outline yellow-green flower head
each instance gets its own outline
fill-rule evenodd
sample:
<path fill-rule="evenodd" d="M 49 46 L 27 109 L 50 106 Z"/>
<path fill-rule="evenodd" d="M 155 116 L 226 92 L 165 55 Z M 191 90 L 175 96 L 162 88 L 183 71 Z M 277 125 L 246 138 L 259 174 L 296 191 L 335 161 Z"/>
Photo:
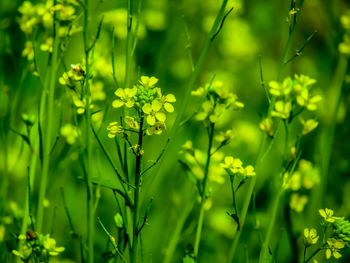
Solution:
<path fill-rule="evenodd" d="M 231 129 L 230 129 L 223 132 L 224 131 L 219 132 L 219 134 L 215 136 L 215 140 L 222 143 L 227 143 L 231 141 L 235 135 L 235 132 Z"/>
<path fill-rule="evenodd" d="M 326 208 L 324 209 L 319 209 L 319 213 L 321 217 L 322 217 L 324 221 L 329 223 L 333 223 L 340 218 L 338 217 L 333 216 L 334 212 L 333 210 Z"/>
<path fill-rule="evenodd" d="M 165 123 L 160 121 L 157 121 L 154 125 L 150 126 L 146 129 L 146 134 L 150 136 L 153 135 L 158 135 L 162 134 L 163 130 L 167 129 L 166 128 Z"/>
<path fill-rule="evenodd" d="M 72 96 L 73 103 L 74 105 L 77 109 L 77 113 L 80 114 L 84 114 L 85 112 L 86 104 L 86 100 L 84 97 L 83 100 L 80 100 L 77 95 L 73 93 Z M 89 108 L 92 109 L 96 106 L 92 104 L 91 103 L 91 97 L 90 99 Z"/>
<path fill-rule="evenodd" d="M 116 136 L 124 133 L 124 128 L 117 122 L 111 122 L 107 127 L 108 133 L 109 131 L 108 136 L 110 138 L 114 138 Z"/>
<path fill-rule="evenodd" d="M 345 35 L 343 41 L 344 42 L 341 42 L 338 46 L 338 48 L 339 52 L 345 55 L 350 55 L 350 37 L 347 35 Z"/>
<path fill-rule="evenodd" d="M 162 111 L 162 106 L 163 106 L 160 101 L 156 100 L 155 100 L 151 103 L 153 104 L 147 103 L 142 107 L 142 111 L 146 114 L 146 120 L 149 125 L 153 126 L 158 120 L 158 122 L 162 122 L 164 123 L 166 119 L 166 114 Z"/>
<path fill-rule="evenodd" d="M 25 262 L 27 261 L 32 254 L 32 247 L 31 247 L 27 245 L 21 245 L 19 250 L 12 250 L 12 252 L 14 255 L 19 257 L 20 258 Z"/>
<path fill-rule="evenodd" d="M 226 156 L 224 159 L 224 163 L 219 164 L 223 167 L 223 168 L 228 169 L 233 173 L 243 173 L 244 170 L 242 165 L 243 165 L 242 161 L 241 160 L 237 158 L 233 158 L 232 156 Z"/>
<path fill-rule="evenodd" d="M 288 119 L 290 115 L 290 113 L 292 109 L 292 105 L 290 101 L 286 101 L 280 100 L 275 102 L 275 108 L 272 112 L 271 115 L 274 117 L 276 117 L 284 119 Z"/>
<path fill-rule="evenodd" d="M 242 175 L 245 177 L 251 177 L 256 175 L 254 168 L 252 165 L 247 165 L 249 166 L 246 166 L 242 172 Z"/>
<path fill-rule="evenodd" d="M 52 37 L 48 37 L 48 39 L 47 37 L 41 45 L 40 44 L 40 49 L 43 51 L 48 51 L 46 52 L 52 53 L 53 47 L 53 39 Z"/>
<path fill-rule="evenodd" d="M 44 248 L 46 249 L 50 256 L 55 256 L 60 255 L 58 254 L 62 252 L 66 249 L 63 247 L 56 247 L 56 243 L 55 239 L 49 237 L 49 235 L 47 235 L 44 240 L 43 243 Z"/>
<path fill-rule="evenodd" d="M 301 74 L 299 75 L 295 74 L 294 77 L 297 82 L 297 85 L 294 85 L 296 86 L 301 85 L 303 87 L 308 87 L 314 85 L 316 82 L 316 80 L 311 78 L 308 76 Z M 294 91 L 296 88 L 294 87 Z"/>
<path fill-rule="evenodd" d="M 292 79 L 288 77 L 288 78 L 285 79 L 282 84 L 275 81 L 270 81 L 269 84 L 269 91 L 271 95 L 278 96 L 286 96 L 286 97 L 291 93 L 293 85 L 293 83 Z"/>
<path fill-rule="evenodd" d="M 290 208 L 299 213 L 303 211 L 305 206 L 306 205 L 308 201 L 308 197 L 305 195 L 300 195 L 297 193 L 292 193 L 290 197 L 290 203 L 289 201 Z"/>
<path fill-rule="evenodd" d="M 62 76 L 59 78 L 59 82 L 61 85 L 65 85 L 69 87 L 69 88 L 73 88 L 76 86 L 77 82 L 79 82 L 83 80 L 85 76 L 85 71 L 82 65 L 80 64 L 73 64 L 72 63 L 71 68 L 68 72 L 64 72 Z"/>
<path fill-rule="evenodd" d="M 339 257 L 343 257 L 342 256 L 339 251 L 340 249 L 344 248 L 345 244 L 345 242 L 341 240 L 333 238 L 329 238 L 327 241 L 327 247 L 325 252 L 326 256 L 327 260 L 328 259 L 332 256 L 336 259 L 341 258 Z"/>
<path fill-rule="evenodd" d="M 133 117 L 127 116 L 126 115 L 125 122 L 130 128 L 137 130 L 139 130 L 139 124 Z"/>
<path fill-rule="evenodd" d="M 54 12 L 55 10 L 57 19 L 61 21 L 71 21 L 75 19 L 76 17 L 75 13 L 76 13 L 74 6 L 65 4 L 58 4 L 52 8 Z"/>
<path fill-rule="evenodd" d="M 67 143 L 70 144 L 74 144 L 77 138 L 79 137 L 80 133 L 77 127 L 76 127 L 71 124 L 67 123 L 68 124 L 63 125 L 60 130 L 61 135 L 66 138 Z"/>
<path fill-rule="evenodd" d="M 172 104 L 170 104 L 176 102 L 176 99 L 174 95 L 173 94 L 169 94 L 164 96 L 162 96 L 161 91 L 160 89 L 157 89 L 158 97 L 159 95 L 159 100 L 162 105 L 162 108 L 166 111 L 170 113 L 174 112 L 174 108 Z"/>
<path fill-rule="evenodd" d="M 271 138 L 274 134 L 273 120 L 270 118 L 266 118 L 264 119 L 260 122 L 259 127 L 262 131 L 265 131 Z"/>
<path fill-rule="evenodd" d="M 347 15 L 343 15 L 340 17 L 340 21 L 342 25 L 345 30 L 349 30 L 350 28 L 350 14 L 349 11 Z"/>
<path fill-rule="evenodd" d="M 319 238 L 319 236 L 317 234 L 317 230 L 313 228 L 310 229 L 306 228 L 304 230 L 304 243 L 307 247 L 308 246 L 316 244 Z"/>
<path fill-rule="evenodd" d="M 90 90 L 91 96 L 92 101 L 102 101 L 106 99 L 106 95 L 104 91 L 103 92 L 103 87 L 104 87 L 102 82 L 100 81 L 96 81 L 98 82 L 92 82 L 90 86 Z"/>
<path fill-rule="evenodd" d="M 290 189 L 294 191 L 298 191 L 301 187 L 301 175 L 299 171 L 295 171 L 287 180 L 285 186 L 288 189 Z"/>
<path fill-rule="evenodd" d="M 34 52 L 33 43 L 30 41 L 26 41 L 25 43 L 25 47 L 22 52 L 22 56 L 27 58 L 29 61 L 33 61 L 34 59 Z"/>
<path fill-rule="evenodd" d="M 121 107 L 125 105 L 126 107 L 130 108 L 134 106 L 135 102 L 134 96 L 135 96 L 137 92 L 137 88 L 135 87 L 131 88 L 127 88 L 125 89 L 120 88 L 115 91 L 115 95 L 120 98 L 112 102 L 112 106 L 115 108 L 117 108 Z"/>
<path fill-rule="evenodd" d="M 305 135 L 309 133 L 315 129 L 318 125 L 319 124 L 318 121 L 317 121 L 313 119 L 304 120 L 303 118 L 299 118 L 300 122 L 301 123 L 303 127 L 302 131 L 302 135 Z"/>
<path fill-rule="evenodd" d="M 142 76 L 141 75 L 141 80 L 139 82 L 143 87 L 148 88 L 154 88 L 156 83 L 158 82 L 158 79 L 154 77 Z"/>

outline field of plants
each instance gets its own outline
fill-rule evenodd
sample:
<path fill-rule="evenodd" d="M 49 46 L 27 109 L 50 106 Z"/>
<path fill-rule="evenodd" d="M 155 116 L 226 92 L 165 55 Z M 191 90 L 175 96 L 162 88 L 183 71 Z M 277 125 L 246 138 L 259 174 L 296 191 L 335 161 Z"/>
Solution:
<path fill-rule="evenodd" d="M 199 263 L 217 262 L 222 263 L 297 263 L 350 262 L 350 68 L 350 3 L 346 0 L 249 0 L 0 0 L 0 262 L 48 262 Z"/>

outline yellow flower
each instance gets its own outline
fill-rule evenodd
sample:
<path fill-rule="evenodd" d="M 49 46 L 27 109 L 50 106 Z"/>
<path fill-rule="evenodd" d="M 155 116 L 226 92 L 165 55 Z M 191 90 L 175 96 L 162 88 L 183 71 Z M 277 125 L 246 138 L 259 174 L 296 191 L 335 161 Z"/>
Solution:
<path fill-rule="evenodd" d="M 342 256 L 339 251 L 339 250 L 345 246 L 345 242 L 344 241 L 333 238 L 329 238 L 327 241 L 328 247 L 327 247 L 325 252 L 326 254 L 326 258 L 328 259 L 332 256 L 337 259 L 341 257 Z"/>
<path fill-rule="evenodd" d="M 252 165 L 247 165 L 249 166 L 246 166 L 242 172 L 242 175 L 245 177 L 251 177 L 256 175 L 254 168 Z"/>
<path fill-rule="evenodd" d="M 326 208 L 324 209 L 319 209 L 319 213 L 321 216 L 326 222 L 333 223 L 337 220 L 339 219 L 339 217 L 335 217 L 333 216 L 334 212 L 333 210 Z"/>
<path fill-rule="evenodd" d="M 121 134 L 123 134 L 124 130 L 122 126 L 120 126 L 118 122 L 111 122 L 107 127 L 108 132 L 109 130 L 108 136 L 109 138 L 113 138 L 118 135 Z"/>
<path fill-rule="evenodd" d="M 153 88 L 154 86 L 158 81 L 158 79 L 154 77 L 142 76 L 141 77 L 140 84 L 145 87 L 149 88 Z"/>
<path fill-rule="evenodd" d="M 305 87 L 310 86 L 316 83 L 316 80 L 309 77 L 305 75 L 301 74 L 299 75 L 295 74 L 294 77 L 300 85 L 305 86 Z"/>
<path fill-rule="evenodd" d="M 79 132 L 78 128 L 72 125 L 73 124 L 66 123 L 68 124 L 63 125 L 60 130 L 61 135 L 65 137 L 68 144 L 74 144 L 76 140 L 79 136 Z"/>
<path fill-rule="evenodd" d="M 125 121 L 126 124 L 131 128 L 137 130 L 139 130 L 139 125 L 137 121 L 132 117 L 128 116 L 126 116 Z"/>
<path fill-rule="evenodd" d="M 235 132 L 231 129 L 229 129 L 224 132 L 220 132 L 219 134 L 215 136 L 215 140 L 222 143 L 223 142 L 228 142 L 232 140 L 235 135 Z"/>
<path fill-rule="evenodd" d="M 317 121 L 313 119 L 303 120 L 305 119 L 301 118 L 299 120 L 303 127 L 302 132 L 303 135 L 305 135 L 309 133 L 315 129 L 318 125 L 319 124 L 318 121 Z"/>
<path fill-rule="evenodd" d="M 285 102 L 281 100 L 280 100 L 275 103 L 275 110 L 273 110 L 271 115 L 274 117 L 278 117 L 284 119 L 285 119 L 289 118 L 291 110 L 292 110 L 292 105 L 290 101 Z"/>
<path fill-rule="evenodd" d="M 224 163 L 219 164 L 223 167 L 223 168 L 228 169 L 233 173 L 243 173 L 244 169 L 243 170 L 242 164 L 243 164 L 241 160 L 237 158 L 233 158 L 232 156 L 226 156 L 224 159 Z"/>
<path fill-rule="evenodd" d="M 166 129 L 165 123 L 163 122 L 157 121 L 159 122 L 157 122 L 152 126 L 151 126 L 146 129 L 146 134 L 150 136 L 154 134 L 156 135 L 160 135 L 162 132 L 162 131 Z"/>
<path fill-rule="evenodd" d="M 105 92 L 103 90 L 103 83 L 100 81 L 96 81 L 98 82 L 94 82 L 90 85 L 90 89 L 91 97 L 92 101 L 101 101 L 105 100 L 106 96 Z"/>
<path fill-rule="evenodd" d="M 169 94 L 165 96 L 160 96 L 160 102 L 162 103 L 162 107 L 168 112 L 170 112 L 168 113 L 174 112 L 174 108 L 172 104 L 169 103 L 173 103 L 176 102 L 176 99 L 174 95 L 173 94 Z"/>
<path fill-rule="evenodd" d="M 58 254 L 62 252 L 66 249 L 63 247 L 56 247 L 56 243 L 55 239 L 49 237 L 49 235 L 47 235 L 43 242 L 43 244 L 44 248 L 48 251 L 51 256 L 55 256 L 60 255 Z"/>
<path fill-rule="evenodd" d="M 295 171 L 289 179 L 288 177 L 286 183 L 285 187 L 294 191 L 298 191 L 301 187 L 301 175 L 299 171 Z"/>
<path fill-rule="evenodd" d="M 31 61 L 34 59 L 34 52 L 33 43 L 30 41 L 26 41 L 25 43 L 25 47 L 22 52 L 22 56 L 25 57 L 27 57 L 28 60 Z"/>
<path fill-rule="evenodd" d="M 338 49 L 340 53 L 347 55 L 350 55 L 350 37 L 346 35 L 344 37 L 343 43 L 342 41 L 338 46 Z"/>
<path fill-rule="evenodd" d="M 124 89 L 120 88 L 115 91 L 115 95 L 121 99 L 114 100 L 112 104 L 112 105 L 114 108 L 118 108 L 124 106 L 124 105 L 129 108 L 133 107 L 135 103 L 134 96 L 135 96 L 137 92 L 137 88 L 135 87 L 131 88 L 128 88 Z"/>
<path fill-rule="evenodd" d="M 161 122 L 165 122 L 166 118 L 166 117 L 165 113 L 161 111 L 162 107 L 162 103 L 157 100 L 155 100 L 151 103 L 153 104 L 147 103 L 142 107 L 143 112 L 147 115 L 146 119 L 148 124 L 152 126 L 158 121 Z"/>
<path fill-rule="evenodd" d="M 83 114 L 85 113 L 86 103 L 86 99 L 84 98 L 82 102 L 76 95 L 72 95 L 72 99 L 74 104 L 77 109 L 77 113 L 79 114 Z M 93 109 L 95 105 L 91 104 L 89 106 L 90 109 Z"/>
<path fill-rule="evenodd" d="M 259 127 L 262 131 L 265 131 L 271 138 L 274 135 L 273 120 L 270 118 L 266 118 L 260 122 Z"/>
<path fill-rule="evenodd" d="M 49 51 L 47 52 L 52 53 L 53 47 L 53 38 L 51 37 L 47 37 L 49 38 L 46 38 L 44 42 L 40 45 L 40 49 L 43 51 Z"/>
<path fill-rule="evenodd" d="M 273 81 L 269 82 L 269 91 L 271 95 L 278 96 L 287 96 L 291 93 L 292 89 L 292 85 L 293 83 L 291 78 L 286 78 L 281 85 L 279 82 Z"/>
<path fill-rule="evenodd" d="M 30 256 L 31 256 L 32 252 L 32 248 L 26 245 L 22 245 L 24 246 L 20 246 L 20 250 L 19 251 L 17 250 L 12 250 L 12 253 L 16 256 L 20 257 L 23 261 L 27 261 Z"/>
<path fill-rule="evenodd" d="M 289 204 L 291 208 L 292 209 L 297 212 L 299 213 L 303 211 L 305 206 L 306 205 L 308 201 L 308 197 L 305 195 L 300 195 L 296 193 L 292 193 L 290 197 L 290 202 Z"/>
<path fill-rule="evenodd" d="M 312 228 L 311 229 L 305 228 L 304 231 L 304 244 L 307 246 L 311 245 L 316 244 L 319 238 L 319 235 L 318 237 L 316 229 Z"/>

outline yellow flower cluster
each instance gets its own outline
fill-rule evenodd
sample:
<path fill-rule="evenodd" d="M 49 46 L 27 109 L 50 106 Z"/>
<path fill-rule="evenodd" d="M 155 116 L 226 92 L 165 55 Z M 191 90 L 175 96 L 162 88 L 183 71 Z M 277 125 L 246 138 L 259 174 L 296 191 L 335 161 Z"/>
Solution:
<path fill-rule="evenodd" d="M 232 156 L 226 156 L 223 163 L 221 163 L 221 167 L 222 167 L 227 171 L 233 174 L 239 174 L 243 176 L 243 178 L 251 177 L 256 175 L 254 168 L 252 165 L 249 165 L 245 167 L 243 167 L 243 164 L 241 160 L 237 158 L 233 158 Z"/>
<path fill-rule="evenodd" d="M 319 103 L 322 99 L 321 95 L 316 95 L 311 93 L 312 86 L 316 83 L 316 80 L 304 75 L 295 75 L 293 79 L 289 77 L 287 78 L 281 83 L 274 81 L 269 82 L 269 93 L 275 97 L 273 108 L 271 115 L 273 117 L 283 119 L 289 122 L 297 115 L 301 113 L 305 110 L 312 112 L 316 111 Z M 302 135 L 306 135 L 312 131 L 318 126 L 318 122 L 314 118 L 306 119 L 300 118 L 300 122 L 302 126 Z M 261 121 L 259 126 L 261 130 L 265 131 L 270 136 L 274 135 L 273 118 L 266 118 Z"/>
<path fill-rule="evenodd" d="M 350 14 L 348 11 L 348 14 L 344 15 L 343 14 L 340 18 L 340 21 L 345 31 L 344 38 L 343 36 L 343 41 L 338 45 L 338 49 L 340 53 L 346 55 L 350 55 Z"/>
<path fill-rule="evenodd" d="M 63 125 L 60 130 L 61 135 L 65 138 L 68 144 L 74 144 L 76 140 L 80 135 L 80 133 L 79 129 L 71 124 L 67 123 L 68 124 Z"/>
<path fill-rule="evenodd" d="M 75 33 L 81 30 L 71 22 L 77 18 L 77 12 L 76 8 L 79 4 L 78 1 L 70 0 L 59 0 L 55 6 L 54 1 L 50 0 L 43 3 L 38 3 L 34 5 L 29 1 L 24 1 L 18 10 L 21 15 L 18 20 L 19 25 L 21 30 L 28 36 L 32 34 L 35 28 L 39 28 L 44 30 L 44 36 L 42 37 L 42 41 L 40 45 L 40 50 L 48 52 L 52 52 L 53 44 L 53 32 L 52 32 L 54 17 L 58 21 L 60 25 L 57 29 L 57 36 L 62 38 Z M 33 45 L 31 41 L 26 41 L 24 51 L 23 49 L 22 55 L 30 61 L 32 61 L 34 57 Z"/>
<path fill-rule="evenodd" d="M 235 109 L 239 109 L 244 107 L 243 103 L 237 100 L 237 95 L 231 92 L 225 87 L 221 81 L 215 81 L 212 83 L 208 84 L 207 83 L 205 87 L 201 87 L 191 93 L 194 96 L 201 96 L 199 97 L 205 96 L 205 100 L 202 104 L 202 108 L 200 112 L 196 115 L 196 120 L 203 121 L 213 123 L 217 122 L 225 111 L 227 109 L 231 107 Z"/>
<path fill-rule="evenodd" d="M 325 250 L 325 255 L 328 260 L 332 257 L 336 259 L 342 257 L 340 250 L 350 243 L 350 222 L 342 217 L 335 217 L 332 209 L 324 208 L 326 209 L 319 209 L 319 213 L 322 219 L 321 225 L 324 226 L 324 232 L 323 243 L 317 251 Z M 304 231 L 304 238 L 305 252 L 308 246 L 317 244 L 319 237 L 315 228 L 308 229 L 307 227 Z M 316 255 L 314 253 L 312 257 Z M 309 258 L 307 262 L 312 258 Z"/>
<path fill-rule="evenodd" d="M 34 258 L 39 258 L 44 261 L 48 262 L 50 256 L 57 256 L 66 249 L 63 247 L 57 247 L 55 239 L 51 238 L 49 234 L 45 235 L 39 234 L 36 232 L 31 231 L 27 231 L 26 235 L 19 235 L 18 239 L 19 239 L 19 250 L 12 250 L 12 253 L 16 256 L 22 259 L 21 260 L 25 262 L 29 262 L 31 258 L 36 257 Z"/>
<path fill-rule="evenodd" d="M 305 246 L 308 246 L 316 244 L 319 238 L 318 234 L 316 229 L 312 228 L 311 229 L 305 228 L 304 231 L 304 242 Z"/>
<path fill-rule="evenodd" d="M 198 149 L 194 149 L 192 141 L 186 141 L 184 145 L 182 145 L 180 153 L 182 157 L 183 164 L 186 164 L 186 170 L 194 176 L 195 180 L 192 180 L 195 185 L 197 180 L 202 180 L 204 177 L 204 168 L 206 161 L 206 157 L 207 157 L 205 152 Z M 218 184 L 222 184 L 225 182 L 224 173 L 220 168 L 220 164 L 224 156 L 222 152 L 216 152 L 216 154 L 211 157 L 211 164 L 209 168 L 208 177 L 209 181 L 214 182 Z"/>
<path fill-rule="evenodd" d="M 319 175 L 319 170 L 313 167 L 312 163 L 306 160 L 300 160 L 298 165 L 298 169 L 294 173 L 290 175 L 287 172 L 284 176 L 283 188 L 291 190 L 290 200 L 289 204 L 292 209 L 297 212 L 302 212 L 305 206 L 308 202 L 307 192 L 313 188 L 315 184 L 318 184 L 320 180 Z"/>
<path fill-rule="evenodd" d="M 124 89 L 120 88 L 115 91 L 115 94 L 118 98 L 111 103 L 114 108 L 119 108 L 124 106 L 128 108 L 135 108 L 140 118 L 144 119 L 148 125 L 146 131 L 147 135 L 160 134 L 166 129 L 166 113 L 172 113 L 174 110 L 172 103 L 176 102 L 176 98 L 173 94 L 163 95 L 161 89 L 156 86 L 158 79 L 154 77 L 141 76 L 139 83 L 132 88 L 126 88 Z M 141 121 L 128 116 L 126 119 L 126 123 L 131 129 L 138 130 L 139 128 L 138 122 Z"/>

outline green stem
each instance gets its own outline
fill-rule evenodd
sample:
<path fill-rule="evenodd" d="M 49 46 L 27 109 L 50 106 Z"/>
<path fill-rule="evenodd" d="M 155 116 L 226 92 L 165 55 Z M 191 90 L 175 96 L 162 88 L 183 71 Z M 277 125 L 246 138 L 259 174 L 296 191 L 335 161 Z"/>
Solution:
<path fill-rule="evenodd" d="M 87 163 L 86 165 L 87 199 L 87 223 L 88 245 L 88 263 L 94 263 L 94 203 L 93 196 L 92 173 L 92 151 L 91 132 L 90 128 L 91 124 L 90 97 L 91 98 L 89 83 L 90 75 L 90 53 L 91 49 L 88 43 L 88 32 L 89 4 L 88 0 L 85 0 L 84 17 L 84 26 L 83 35 L 84 39 L 85 61 L 86 65 L 84 86 L 84 91 L 83 93 L 85 101 L 85 140 L 86 154 L 85 159 Z"/>
<path fill-rule="evenodd" d="M 306 260 L 305 259 L 303 263 L 306 263 L 310 261 L 317 253 L 321 251 L 323 246 L 319 248 L 314 251 L 310 257 Z M 305 251 L 306 253 L 306 248 Z"/>
<path fill-rule="evenodd" d="M 132 43 L 133 37 L 132 27 L 133 17 L 133 0 L 128 0 L 127 7 L 127 29 L 126 48 L 126 63 L 125 78 L 124 82 L 125 84 L 125 88 L 129 88 L 130 86 L 130 75 L 131 69 L 132 51 L 132 47 L 133 41 Z"/>
<path fill-rule="evenodd" d="M 208 52 L 209 48 L 217 35 L 220 24 L 225 16 L 224 12 L 227 4 L 228 0 L 223 0 L 220 8 L 209 34 L 193 72 L 190 78 L 188 86 L 183 97 L 181 106 L 179 110 L 173 126 L 170 132 L 170 138 L 172 138 L 178 130 L 180 123 L 189 102 L 191 92 L 194 88 L 197 79 L 204 63 L 204 61 Z"/>
<path fill-rule="evenodd" d="M 167 249 L 166 250 L 166 254 L 163 263 L 169 263 L 172 261 L 172 257 L 174 253 L 179 240 L 180 240 L 182 230 L 186 220 L 191 212 L 194 205 L 194 203 L 189 203 L 182 212 L 177 221 L 176 227 L 175 228 L 174 233 L 173 233 Z"/>
<path fill-rule="evenodd" d="M 136 151 L 136 159 L 135 180 L 135 185 L 136 189 L 134 191 L 134 203 L 133 224 L 133 239 L 132 246 L 131 259 L 131 263 L 136 263 L 137 261 L 137 257 L 138 235 L 138 229 L 139 207 L 140 182 L 141 176 L 141 167 L 142 155 L 140 152 L 141 148 L 142 150 L 143 138 L 143 117 L 141 117 L 140 121 L 140 125 L 138 140 L 138 148 Z"/>
<path fill-rule="evenodd" d="M 332 100 L 330 100 L 328 111 L 330 113 L 328 116 L 327 123 L 321 138 L 321 149 L 320 154 L 322 157 L 321 170 L 322 180 L 322 192 L 325 193 L 327 186 L 327 178 L 331 156 L 337 121 L 337 117 L 341 101 L 342 93 L 342 88 L 345 77 L 347 70 L 348 58 L 344 56 L 341 56 L 337 65 L 332 82 L 330 92 L 328 98 L 335 98 Z"/>
<path fill-rule="evenodd" d="M 44 92 L 47 92 L 48 100 L 47 118 L 45 138 L 45 143 L 43 153 L 43 162 L 42 173 L 40 182 L 39 197 L 38 201 L 37 222 L 37 230 L 39 233 L 42 231 L 42 227 L 44 212 L 44 202 L 46 191 L 48 172 L 49 172 L 50 156 L 52 139 L 53 123 L 54 94 L 55 90 L 56 76 L 58 64 L 57 62 L 59 45 L 59 41 L 54 34 L 53 39 L 53 49 L 50 68 L 49 83 L 47 88 L 45 88 Z M 40 109 L 43 110 L 44 108 Z"/>
<path fill-rule="evenodd" d="M 214 123 L 211 123 L 209 127 L 209 142 L 208 146 L 207 157 L 204 174 L 201 196 L 200 212 L 197 227 L 195 240 L 194 247 L 194 254 L 195 258 L 198 258 L 198 252 L 201 238 L 201 234 L 203 225 L 205 208 L 204 203 L 205 205 L 206 197 L 206 191 L 207 181 L 210 163 L 211 155 L 211 151 L 214 133 Z"/>
<path fill-rule="evenodd" d="M 270 218 L 268 227 L 265 239 L 262 245 L 262 247 L 259 259 L 259 263 L 263 263 L 268 261 L 269 249 L 270 242 L 272 234 L 273 228 L 274 228 L 280 201 L 281 197 L 283 194 L 284 190 L 282 188 L 277 194 L 277 196 L 275 198 L 272 210 L 270 214 Z"/>

